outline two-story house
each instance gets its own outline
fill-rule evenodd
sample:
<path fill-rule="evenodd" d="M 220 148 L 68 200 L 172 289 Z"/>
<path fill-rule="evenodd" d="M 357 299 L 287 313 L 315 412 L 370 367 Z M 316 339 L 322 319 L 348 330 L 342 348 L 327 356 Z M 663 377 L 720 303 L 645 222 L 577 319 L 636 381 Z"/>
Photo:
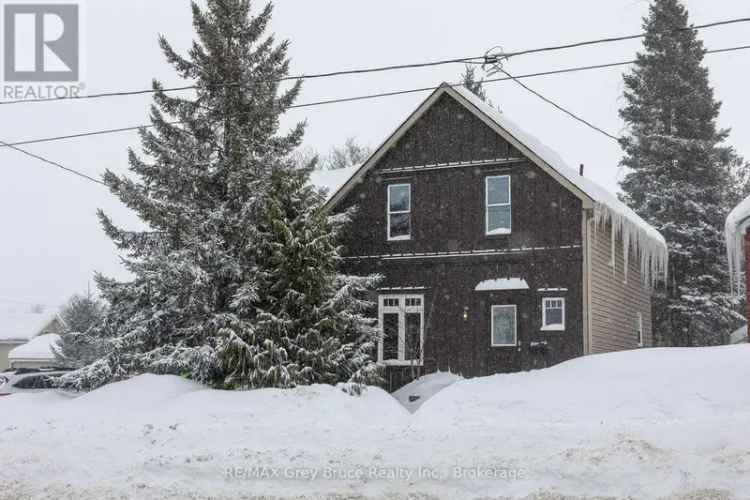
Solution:
<path fill-rule="evenodd" d="M 348 271 L 359 274 L 379 273 L 385 276 L 377 295 L 377 315 L 383 335 L 376 354 L 387 367 L 387 383 L 394 390 L 412 377 L 415 365 L 423 374 L 439 369 L 474 376 L 544 367 L 582 355 L 651 345 L 651 287 L 657 276 L 666 271 L 667 251 L 664 238 L 613 195 L 567 166 L 558 156 L 465 88 L 444 84 L 431 94 L 359 168 L 318 174 L 312 181 L 330 186 L 328 209 L 336 212 L 356 205 L 358 209 L 345 240 L 345 264 Z"/>

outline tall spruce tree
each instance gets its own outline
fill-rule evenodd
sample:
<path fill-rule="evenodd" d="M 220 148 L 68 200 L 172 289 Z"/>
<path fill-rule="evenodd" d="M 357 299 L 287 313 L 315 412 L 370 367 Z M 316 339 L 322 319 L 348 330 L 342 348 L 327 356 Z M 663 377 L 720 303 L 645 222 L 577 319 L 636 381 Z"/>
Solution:
<path fill-rule="evenodd" d="M 271 4 L 253 17 L 249 0 L 208 0 L 204 11 L 192 2 L 193 21 L 197 36 L 187 57 L 179 56 L 162 36 L 160 46 L 179 76 L 197 85 L 193 99 L 169 94 L 154 80 L 153 129 L 140 132 L 144 157 L 129 151 L 130 169 L 136 179 L 107 171 L 104 178 L 111 191 L 151 227 L 148 231 L 129 231 L 119 228 L 101 211 L 99 216 L 105 232 L 127 256 L 125 262 L 134 279 L 124 283 L 97 275 L 101 295 L 110 305 L 107 315 L 88 335 L 106 341 L 106 352 L 98 361 L 63 378 L 63 385 L 84 390 L 143 372 L 178 374 L 219 387 L 246 388 L 346 381 L 371 382 L 378 373 L 370 357 L 375 331 L 362 313 L 369 303 L 359 298 L 376 278 L 345 277 L 337 274 L 338 250 L 334 240 L 343 217 L 328 219 L 322 209 L 323 198 L 306 185 L 314 162 L 299 169 L 291 156 L 302 140 L 304 124 L 298 124 L 287 134 L 279 134 L 279 118 L 298 96 L 300 82 L 281 89 L 280 80 L 288 74 L 287 42 L 276 43 L 273 36 L 264 34 L 271 18 Z"/>
<path fill-rule="evenodd" d="M 666 285 L 657 290 L 654 306 L 654 328 L 659 344 L 688 346 L 720 344 L 724 335 L 738 319 L 736 305 L 728 292 L 727 266 L 722 235 L 723 221 L 737 192 L 731 181 L 734 168 L 742 163 L 732 149 L 722 144 L 728 135 L 728 130 L 718 130 L 716 122 L 720 107 L 709 84 L 708 71 L 702 64 L 706 49 L 693 30 L 674 30 L 688 27 L 688 11 L 678 0 L 654 0 L 644 21 L 646 35 L 634 69 L 624 77 L 626 106 L 619 113 L 629 127 L 621 143 L 625 153 L 622 164 L 630 170 L 622 182 L 623 198 L 636 212 L 660 231 L 668 242 L 670 258 L 669 275 Z"/>

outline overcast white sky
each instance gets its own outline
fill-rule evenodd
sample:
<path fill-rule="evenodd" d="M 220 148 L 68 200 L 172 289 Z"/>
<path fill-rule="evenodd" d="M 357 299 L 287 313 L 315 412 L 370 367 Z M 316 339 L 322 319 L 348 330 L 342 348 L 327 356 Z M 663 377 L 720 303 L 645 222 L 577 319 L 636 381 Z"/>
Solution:
<path fill-rule="evenodd" d="M 638 32 L 649 3 L 643 0 L 607 0 L 443 1 L 437 0 L 319 1 L 278 0 L 273 25 L 279 39 L 291 39 L 292 72 L 297 74 L 479 55 L 498 44 L 508 51 Z M 72 293 L 84 290 L 95 269 L 116 277 L 125 277 L 116 250 L 102 232 L 94 213 L 102 207 L 124 226 L 138 223 L 103 187 L 72 176 L 5 148 L 0 153 L 0 308 L 26 309 L 28 302 L 58 306 Z M 88 92 L 146 88 L 155 76 L 167 85 L 181 84 L 163 59 L 156 43 L 158 33 L 164 33 L 177 49 L 186 50 L 192 37 L 189 4 L 182 0 L 97 1 L 85 3 L 84 79 Z M 488 84 L 488 95 L 510 117 L 560 153 L 571 165 L 586 164 L 586 175 L 616 191 L 621 150 L 614 142 L 575 122 L 510 82 Z M 8 142 L 146 123 L 149 96 L 132 96 L 89 101 L 14 105 L 1 108 L 0 139 Z M 301 109 L 289 114 L 288 122 L 308 119 L 307 145 L 323 151 L 351 136 L 375 147 L 427 94 L 411 95 Z M 621 102 L 623 67 L 530 79 L 526 83 L 608 131 L 618 134 L 623 125 L 617 114 Z M 734 129 L 729 141 L 750 158 L 750 115 L 747 104 L 750 51 L 706 56 L 716 95 L 723 103 L 720 125 Z M 461 65 L 360 76 L 347 76 L 306 82 L 299 102 L 434 85 L 459 77 Z M 106 167 L 123 173 L 126 169 L 126 147 L 138 145 L 136 133 L 121 134 L 28 146 L 30 150 L 97 177 Z M 505 67 L 516 74 L 632 59 L 641 43 L 634 41 L 516 58 Z M 692 21 L 697 24 L 750 15 L 747 0 L 688 0 Z M 750 44 L 750 24 L 704 30 L 700 34 L 709 49 Z"/>

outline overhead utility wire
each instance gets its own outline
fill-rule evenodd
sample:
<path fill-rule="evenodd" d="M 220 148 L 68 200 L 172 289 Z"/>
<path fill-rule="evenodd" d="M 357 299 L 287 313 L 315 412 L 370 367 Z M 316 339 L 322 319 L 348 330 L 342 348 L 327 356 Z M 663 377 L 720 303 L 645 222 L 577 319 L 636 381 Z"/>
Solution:
<path fill-rule="evenodd" d="M 107 129 L 44 138 L 32 139 L 9 143 L 0 142 L 0 148 L 58 141 L 124 132 L 135 131 L 145 128 L 152 128 L 152 124 L 144 124 L 135 126 Z M 583 66 L 517 75 L 512 78 L 508 76 L 502 77 L 485 79 L 482 83 L 492 83 L 511 80 L 515 80 L 568 73 L 630 65 L 636 62 L 635 60 L 617 62 Z M 349 102 L 431 91 L 435 90 L 439 86 L 426 87 L 379 93 L 345 98 L 333 99 L 293 105 L 289 108 L 299 108 L 316 106 L 328 104 Z M 739 46 L 706 51 L 707 54 L 723 53 L 750 49 L 750 45 Z M 179 124 L 181 121 L 173 121 L 169 124 Z M 459 82 L 451 86 L 461 86 Z"/>
<path fill-rule="evenodd" d="M 218 83 L 214 85 L 191 85 L 154 89 L 144 89 L 129 91 L 116 91 L 74 96 L 8 100 L 9 101 L 0 101 L 0 105 L 62 101 L 77 101 L 81 100 L 140 95 L 160 92 L 173 92 L 203 88 L 222 87 L 238 87 L 243 84 L 236 82 L 230 83 Z M 277 82 L 295 80 L 306 80 L 346 75 L 361 74 L 406 69 L 419 68 L 458 63 L 484 62 L 485 55 L 478 56 L 408 64 L 384 66 L 379 67 L 337 71 L 324 73 L 283 77 L 273 80 Z"/>
<path fill-rule="evenodd" d="M 609 138 L 619 142 L 619 138 L 605 131 L 599 127 L 584 119 L 552 100 L 532 89 L 516 78 L 509 74 L 506 70 L 499 68 L 498 70 L 526 90 L 574 119 L 582 123 Z"/>
<path fill-rule="evenodd" d="M 274 81 L 280 81 L 313 79 L 347 75 L 362 74 L 405 69 L 411 69 L 458 63 L 472 63 L 481 64 L 486 62 L 486 56 L 467 57 L 425 62 L 337 71 L 313 74 L 282 77 Z M 237 81 L 209 86 L 191 85 L 172 87 L 160 89 L 145 89 L 130 91 L 121 91 L 105 92 L 80 96 L 71 96 L 0 101 L 0 105 L 8 105 L 12 104 L 94 99 L 109 97 L 130 96 L 154 93 L 160 91 L 167 92 L 180 91 L 217 86 L 242 86 Z M 605 38 L 537 48 L 505 53 L 502 57 L 506 59 L 511 57 L 587 46 L 642 38 L 646 36 L 645 32 L 638 34 Z M 691 26 L 665 30 L 659 33 L 676 33 L 684 31 L 692 31 L 740 23 L 750 22 L 750 17 L 744 17 Z"/>
<path fill-rule="evenodd" d="M 86 174 L 74 169 L 65 166 L 57 162 L 40 155 L 31 152 L 0 140 L 0 146 L 8 147 L 23 154 L 47 164 L 63 170 L 95 183 L 106 186 L 105 183 Z"/>

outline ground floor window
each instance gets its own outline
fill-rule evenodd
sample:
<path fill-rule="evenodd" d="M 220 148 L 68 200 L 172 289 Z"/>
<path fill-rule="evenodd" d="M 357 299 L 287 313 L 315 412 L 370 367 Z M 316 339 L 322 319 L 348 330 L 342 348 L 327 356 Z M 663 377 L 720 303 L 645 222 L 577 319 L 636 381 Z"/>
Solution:
<path fill-rule="evenodd" d="M 380 295 L 379 300 L 379 323 L 383 336 L 378 346 L 378 360 L 387 364 L 401 365 L 421 364 L 423 360 L 424 324 L 424 297 L 420 295 Z"/>
<path fill-rule="evenodd" d="M 491 309 L 491 344 L 494 347 L 509 346 L 517 346 L 517 313 L 515 305 L 494 305 Z"/>
<path fill-rule="evenodd" d="M 542 330 L 549 331 L 561 331 L 565 330 L 565 298 L 555 297 L 553 298 L 543 298 L 542 309 Z"/>

